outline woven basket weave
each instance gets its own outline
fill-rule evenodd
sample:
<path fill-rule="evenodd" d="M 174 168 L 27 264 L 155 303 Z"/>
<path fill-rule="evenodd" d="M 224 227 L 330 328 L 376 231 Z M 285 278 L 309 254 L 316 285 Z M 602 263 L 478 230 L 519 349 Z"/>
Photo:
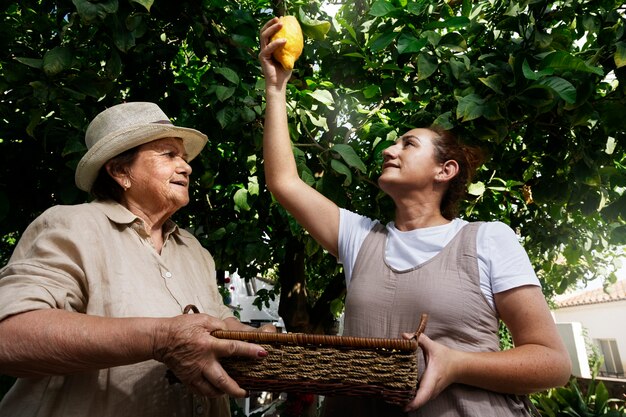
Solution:
<path fill-rule="evenodd" d="M 400 339 L 366 338 L 307 334 L 301 333 L 274 333 L 214 330 L 211 335 L 218 338 L 239 340 L 257 343 L 267 350 L 268 356 L 262 360 L 235 357 L 223 358 L 220 362 L 229 375 L 245 390 L 296 393 L 309 393 L 328 396 L 338 395 L 379 397 L 390 403 L 404 405 L 415 396 L 418 381 L 417 358 L 417 337 L 423 332 L 428 315 L 423 314 L 414 338 L 410 340 Z"/>

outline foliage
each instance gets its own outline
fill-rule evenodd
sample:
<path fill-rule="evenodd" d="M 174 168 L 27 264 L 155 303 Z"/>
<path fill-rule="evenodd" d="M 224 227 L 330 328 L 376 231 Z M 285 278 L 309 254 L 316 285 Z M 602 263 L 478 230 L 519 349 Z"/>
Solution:
<path fill-rule="evenodd" d="M 604 384 L 600 381 L 592 380 L 585 394 L 579 387 L 575 378 L 572 378 L 567 386 L 553 389 L 544 394 L 534 395 L 533 401 L 543 417 L 593 417 L 597 416 L 616 417 L 621 417 L 626 415 L 626 410 L 623 398 L 622 400 L 610 398 L 609 393 Z"/>
<path fill-rule="evenodd" d="M 391 218 L 391 209 L 382 202 L 375 184 L 382 149 L 404 130 L 433 123 L 457 130 L 470 142 L 480 145 L 490 157 L 470 190 L 470 199 L 463 208 L 464 218 L 505 221 L 519 233 L 548 295 L 563 291 L 577 281 L 600 276 L 614 281 L 611 248 L 624 243 L 625 125 L 620 118 L 626 104 L 624 97 L 624 12 L 620 2 L 475 1 L 449 2 L 376 1 L 343 7 L 326 42 L 310 45 L 321 69 L 316 73 L 301 69 L 294 84 L 294 135 L 308 165 L 310 182 L 343 206 L 373 217 Z M 337 151 L 337 144 L 354 148 L 351 153 Z"/>

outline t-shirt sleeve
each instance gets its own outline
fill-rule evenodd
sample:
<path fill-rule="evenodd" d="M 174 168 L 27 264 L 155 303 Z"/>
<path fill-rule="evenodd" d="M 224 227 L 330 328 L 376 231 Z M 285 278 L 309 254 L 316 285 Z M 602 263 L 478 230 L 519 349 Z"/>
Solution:
<path fill-rule="evenodd" d="M 527 254 L 520 242 L 518 237 L 509 226 L 501 222 L 490 222 L 484 224 L 479 231 L 479 244 L 483 249 L 479 255 L 487 269 L 486 273 L 490 278 L 493 293 L 499 293 L 514 288 L 526 285 L 532 285 L 541 286 Z"/>
<path fill-rule="evenodd" d="M 360 249 L 368 233 L 378 222 L 377 221 L 355 213 L 345 209 L 340 209 L 340 218 L 338 244 L 338 262 L 343 264 L 344 272 L 346 279 L 346 286 L 349 285 L 353 268 Z"/>

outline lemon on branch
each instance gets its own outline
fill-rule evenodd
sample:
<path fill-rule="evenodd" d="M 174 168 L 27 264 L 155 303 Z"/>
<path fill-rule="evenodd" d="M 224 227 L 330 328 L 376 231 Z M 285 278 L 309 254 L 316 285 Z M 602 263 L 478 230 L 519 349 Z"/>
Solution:
<path fill-rule="evenodd" d="M 274 51 L 273 56 L 286 70 L 292 70 L 296 61 L 300 56 L 302 52 L 304 44 L 302 29 L 295 16 L 280 16 L 279 19 L 283 25 L 281 29 L 271 38 L 271 41 L 281 38 L 286 39 L 286 43 L 281 47 Z"/>

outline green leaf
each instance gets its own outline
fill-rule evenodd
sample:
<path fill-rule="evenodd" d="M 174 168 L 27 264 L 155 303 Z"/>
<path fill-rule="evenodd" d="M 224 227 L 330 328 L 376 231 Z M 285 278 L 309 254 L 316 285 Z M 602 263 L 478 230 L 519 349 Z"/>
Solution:
<path fill-rule="evenodd" d="M 438 65 L 437 57 L 425 53 L 421 53 L 418 57 L 418 81 L 424 80 L 431 76 L 437 69 Z"/>
<path fill-rule="evenodd" d="M 114 80 L 118 78 L 122 72 L 122 65 L 121 58 L 117 50 L 112 49 L 111 54 L 109 58 L 106 63 L 106 67 L 105 68 L 108 78 Z"/>
<path fill-rule="evenodd" d="M 348 186 L 351 184 L 352 180 L 352 174 L 349 168 L 344 164 L 338 160 L 332 158 L 331 163 L 331 168 L 336 172 L 346 177 L 345 181 L 343 182 L 343 186 Z"/>
<path fill-rule="evenodd" d="M 386 0 L 378 0 L 370 7 L 369 14 L 376 17 L 383 17 L 396 10 L 392 3 Z"/>
<path fill-rule="evenodd" d="M 424 29 L 430 29 L 453 28 L 460 28 L 470 25 L 470 19 L 464 16 L 456 16 L 450 18 L 443 21 L 437 21 L 431 22 L 425 25 L 424 24 Z"/>
<path fill-rule="evenodd" d="M 461 52 L 467 50 L 467 42 L 463 36 L 456 32 L 452 32 L 444 35 L 440 40 L 438 46 L 444 46 L 455 52 Z"/>
<path fill-rule="evenodd" d="M 501 89 L 502 83 L 502 78 L 500 74 L 496 74 L 486 77 L 480 77 L 479 80 L 488 87 L 499 94 L 503 94 Z"/>
<path fill-rule="evenodd" d="M 397 48 L 399 54 L 408 53 L 417 53 L 421 51 L 423 47 L 427 44 L 428 40 L 425 38 L 419 39 L 412 34 L 402 33 L 398 39 Z"/>
<path fill-rule="evenodd" d="M 555 68 L 546 68 L 541 71 L 534 72 L 530 67 L 526 59 L 525 58 L 522 67 L 522 71 L 526 79 L 533 80 L 537 80 L 543 76 L 550 75 L 554 74 Z"/>
<path fill-rule="evenodd" d="M 541 68 L 550 68 L 565 71 L 576 71 L 596 74 L 600 76 L 604 76 L 603 68 L 596 67 L 589 65 L 582 60 L 564 51 L 557 51 L 547 55 L 541 62 Z"/>
<path fill-rule="evenodd" d="M 606 412 L 609 399 L 609 393 L 607 389 L 604 384 L 600 381 L 596 386 L 595 397 L 595 412 Z"/>
<path fill-rule="evenodd" d="M 364 173 L 366 170 L 365 164 L 363 162 L 356 153 L 354 149 L 350 145 L 344 144 L 336 144 L 331 147 L 331 151 L 337 152 L 348 165 L 359 170 Z"/>
<path fill-rule="evenodd" d="M 379 95 L 380 95 L 381 91 L 379 86 L 377 85 L 370 85 L 363 89 L 363 93 L 365 98 L 370 99 Z"/>
<path fill-rule="evenodd" d="M 233 198 L 236 208 L 245 211 L 249 211 L 250 207 L 247 200 L 248 192 L 245 188 L 241 188 L 236 191 L 236 192 Z"/>
<path fill-rule="evenodd" d="M 481 181 L 470 184 L 468 188 L 468 193 L 471 195 L 476 196 L 478 197 L 483 195 L 486 189 L 485 184 Z"/>
<path fill-rule="evenodd" d="M 250 108 L 248 107 L 242 107 L 240 111 L 240 116 L 243 122 L 245 123 L 249 123 L 255 120 L 256 120 L 257 116 L 256 112 Z"/>
<path fill-rule="evenodd" d="M 411 14 L 418 15 L 418 16 L 422 14 L 427 11 L 429 6 L 432 2 L 428 0 L 416 0 L 418 1 L 413 1 L 407 4 L 406 11 Z"/>
<path fill-rule="evenodd" d="M 233 84 L 238 85 L 240 81 L 239 77 L 235 71 L 227 67 L 219 67 L 215 69 L 216 73 L 221 75 Z"/>
<path fill-rule="evenodd" d="M 43 59 L 29 58 L 19 57 L 15 57 L 14 59 L 19 62 L 30 67 L 34 68 L 39 69 L 43 68 Z"/>
<path fill-rule="evenodd" d="M 304 35 L 310 38 L 317 40 L 324 40 L 331 27 L 331 23 L 327 21 L 322 21 L 314 20 L 310 18 L 303 12 L 302 8 L 299 8 L 298 13 L 298 19 L 302 29 Z"/>
<path fill-rule="evenodd" d="M 50 76 L 56 75 L 70 68 L 72 64 L 72 52 L 69 48 L 65 47 L 56 47 L 46 52 L 43 58 L 43 69 L 46 74 Z"/>
<path fill-rule="evenodd" d="M 371 42 L 370 47 L 371 52 L 378 52 L 385 49 L 390 44 L 394 41 L 397 36 L 397 32 L 386 32 L 377 37 Z"/>
<path fill-rule="evenodd" d="M 318 90 L 320 89 L 313 91 L 307 91 L 306 93 L 318 101 L 328 106 L 330 106 L 334 104 L 334 100 L 331 93 L 327 90 Z"/>
<path fill-rule="evenodd" d="M 237 114 L 236 110 L 229 106 L 220 110 L 217 114 L 216 117 L 222 129 L 229 127 L 237 118 Z"/>
<path fill-rule="evenodd" d="M 608 137 L 606 144 L 605 150 L 604 151 L 605 153 L 610 155 L 613 154 L 614 150 L 615 150 L 616 144 L 615 138 L 611 137 Z"/>
<path fill-rule="evenodd" d="M 473 120 L 483 115 L 483 107 L 485 100 L 476 94 L 469 94 L 469 95 L 462 97 L 458 99 L 457 112 L 457 117 L 463 121 L 468 121 Z"/>
<path fill-rule="evenodd" d="M 621 41 L 623 42 L 618 42 L 616 45 L 616 51 L 614 55 L 614 61 L 617 68 L 620 68 L 626 65 L 626 42 Z"/>
<path fill-rule="evenodd" d="M 150 9 L 153 4 L 154 0 L 130 0 L 130 1 L 141 5 L 149 12 L 150 12 Z"/>
<path fill-rule="evenodd" d="M 554 90 L 546 86 L 537 83 L 532 85 L 522 92 L 524 93 L 518 97 L 519 100 L 541 112 L 547 111 L 553 106 L 555 101 Z"/>
<path fill-rule="evenodd" d="M 324 115 L 324 114 L 317 115 L 313 112 L 307 110 L 306 112 L 305 112 L 312 124 L 326 131 L 329 129 L 328 126 L 327 119 Z"/>
<path fill-rule="evenodd" d="M 120 50 L 124 52 L 130 51 L 135 45 L 135 37 L 132 31 L 129 31 L 125 24 L 117 19 L 117 16 L 113 16 L 112 21 L 113 23 L 111 29 L 115 46 Z"/>
<path fill-rule="evenodd" d="M 216 95 L 218 99 L 222 102 L 226 100 L 232 96 L 236 90 L 235 87 L 229 87 L 218 85 L 216 88 Z"/>
<path fill-rule="evenodd" d="M 556 77 L 549 77 L 545 79 L 539 81 L 539 84 L 548 86 L 553 90 L 566 102 L 571 104 L 576 102 L 576 88 L 568 81 L 562 78 L 554 76 Z"/>
<path fill-rule="evenodd" d="M 97 19 L 104 20 L 108 14 L 115 14 L 117 11 L 119 6 L 117 0 L 107 0 L 97 3 L 86 0 L 72 0 L 72 2 L 76 8 L 78 14 L 84 22 L 90 23 Z"/>

